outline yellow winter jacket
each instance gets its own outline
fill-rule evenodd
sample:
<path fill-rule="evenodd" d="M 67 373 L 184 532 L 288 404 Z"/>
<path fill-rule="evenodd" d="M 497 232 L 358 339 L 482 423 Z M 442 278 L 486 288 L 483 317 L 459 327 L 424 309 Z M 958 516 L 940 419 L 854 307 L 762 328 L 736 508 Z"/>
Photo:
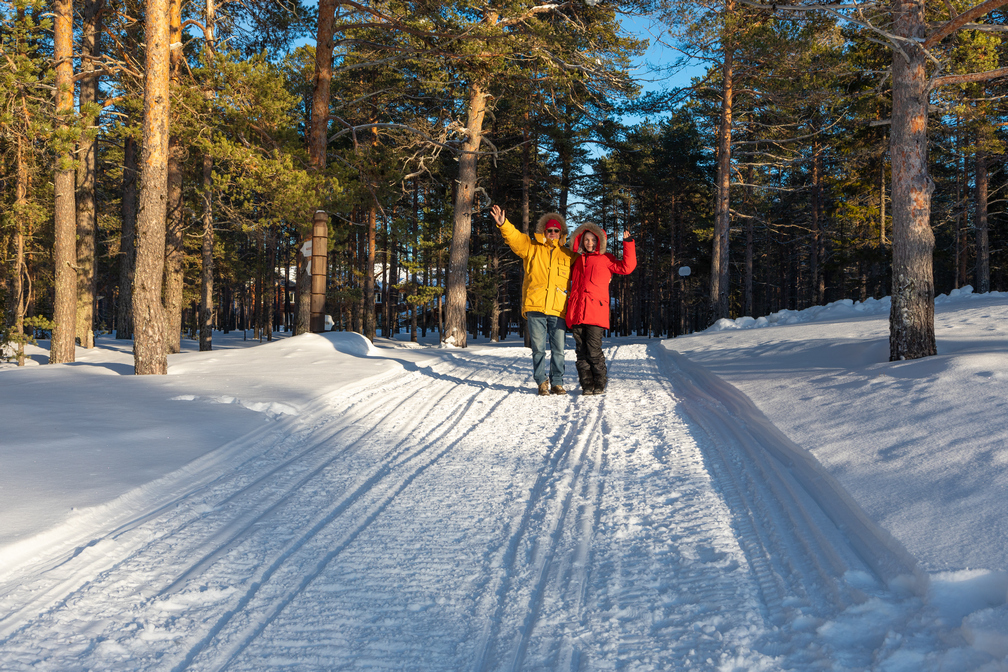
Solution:
<path fill-rule="evenodd" d="M 499 228 L 508 246 L 523 260 L 525 274 L 522 293 L 522 316 L 532 311 L 565 318 L 570 287 L 570 270 L 576 255 L 566 247 L 567 226 L 564 217 L 555 213 L 549 213 L 541 217 L 532 236 L 520 232 L 507 219 Z M 544 232 L 544 226 L 551 218 L 561 223 L 561 235 L 557 241 L 547 241 Z"/>

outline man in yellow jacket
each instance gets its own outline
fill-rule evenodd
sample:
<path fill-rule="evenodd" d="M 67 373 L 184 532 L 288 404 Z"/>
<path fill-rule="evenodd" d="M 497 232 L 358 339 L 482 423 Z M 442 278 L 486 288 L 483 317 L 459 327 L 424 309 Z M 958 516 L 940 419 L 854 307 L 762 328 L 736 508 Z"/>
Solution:
<path fill-rule="evenodd" d="M 532 350 L 533 372 L 539 395 L 566 394 L 563 384 L 565 365 L 564 355 L 565 321 L 570 281 L 570 271 L 575 255 L 566 245 L 567 226 L 564 217 L 555 213 L 548 213 L 539 219 L 534 235 L 530 236 L 520 232 L 507 220 L 503 211 L 495 204 L 491 209 L 491 215 L 510 248 L 523 260 L 525 275 L 522 291 L 522 315 L 526 317 Z M 548 378 L 545 357 L 548 342 L 551 354 Z"/>

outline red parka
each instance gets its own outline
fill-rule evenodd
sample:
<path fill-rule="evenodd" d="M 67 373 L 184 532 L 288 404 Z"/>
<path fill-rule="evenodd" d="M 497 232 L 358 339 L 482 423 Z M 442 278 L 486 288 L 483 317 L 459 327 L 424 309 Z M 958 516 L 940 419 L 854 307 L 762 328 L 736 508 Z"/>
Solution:
<path fill-rule="evenodd" d="M 606 329 L 610 328 L 610 302 L 609 285 L 613 273 L 626 275 L 632 272 L 636 266 L 635 244 L 633 240 L 624 239 L 622 260 L 618 260 L 614 255 L 606 252 L 607 237 L 603 229 L 592 223 L 588 222 L 578 227 L 571 239 L 571 250 L 580 251 L 571 268 L 571 289 L 568 299 L 566 323 L 570 326 L 581 324 L 595 325 Z M 598 240 L 596 250 L 590 253 L 584 253 L 580 248 L 581 238 L 586 231 L 592 232 Z"/>

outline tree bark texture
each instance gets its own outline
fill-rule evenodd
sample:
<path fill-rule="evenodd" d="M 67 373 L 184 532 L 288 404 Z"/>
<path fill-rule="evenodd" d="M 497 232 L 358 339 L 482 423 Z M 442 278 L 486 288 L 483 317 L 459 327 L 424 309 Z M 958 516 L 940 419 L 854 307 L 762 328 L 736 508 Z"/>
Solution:
<path fill-rule="evenodd" d="M 95 137 L 88 133 L 81 138 L 78 149 L 77 189 L 76 198 L 77 252 L 77 317 L 76 336 L 83 348 L 94 348 L 94 313 L 96 286 L 96 215 L 95 192 L 97 161 L 96 151 L 97 145 Z M 103 0 L 85 0 L 83 10 L 83 23 L 81 50 L 84 56 L 99 57 L 101 49 L 101 12 Z M 78 90 L 81 109 L 98 101 L 100 77 L 95 73 L 94 61 L 88 58 L 81 58 L 82 79 Z"/>
<path fill-rule="evenodd" d="M 810 305 L 818 305 L 822 299 L 820 291 L 820 277 L 819 256 L 822 232 L 820 228 L 819 218 L 820 184 L 820 163 L 818 141 L 814 145 L 812 165 L 811 215 L 810 219 L 811 237 L 809 252 Z"/>
<path fill-rule="evenodd" d="M 932 260 L 934 237 L 930 224 L 930 202 L 934 184 L 928 175 L 926 130 L 929 99 L 924 53 L 918 44 L 903 42 L 901 50 L 893 51 L 893 102 L 891 131 L 893 254 L 890 325 L 890 361 L 914 359 L 936 354 L 934 327 L 934 297 Z M 925 37 L 924 0 L 896 0 L 894 4 L 895 32 L 902 37 L 919 40 Z"/>
<path fill-rule="evenodd" d="M 54 328 L 51 342 L 50 363 L 66 363 L 75 361 L 76 305 L 77 301 L 75 174 L 72 164 L 73 158 L 68 148 L 58 154 L 54 176 L 54 263 L 55 267 Z M 74 107 L 74 91 L 72 58 L 73 40 L 73 0 L 54 0 L 54 56 L 56 75 L 55 107 L 58 125 L 65 127 Z"/>
<path fill-rule="evenodd" d="M 120 261 L 118 306 L 116 314 L 116 339 L 133 339 L 132 294 L 136 260 L 135 243 L 135 229 L 137 214 L 138 162 L 137 157 L 137 142 L 128 136 L 124 142 L 124 157 L 121 211 L 122 225 L 120 244 Z"/>
<path fill-rule="evenodd" d="M 202 234 L 200 296 L 198 322 L 200 351 L 212 351 L 212 335 L 214 319 L 214 303 L 213 299 L 214 287 L 214 265 L 213 252 L 215 237 L 213 218 L 213 158 L 208 154 L 203 155 L 203 185 L 202 193 L 203 209 L 202 218 L 203 230 Z M 215 47 L 215 35 L 216 13 L 214 0 L 206 0 L 206 56 L 208 61 L 212 58 Z M 204 97 L 210 101 L 214 95 L 213 90 L 208 88 L 204 92 Z"/>
<path fill-rule="evenodd" d="M 467 276 L 471 230 L 471 218 L 477 178 L 477 153 L 481 143 L 483 121 L 486 109 L 487 94 L 481 85 L 475 83 L 470 86 L 467 125 L 467 136 L 459 161 L 459 176 L 454 207 L 453 236 L 450 244 L 446 304 L 445 328 L 442 334 L 442 341 L 460 347 L 465 347 L 467 343 L 466 323 Z"/>
<path fill-rule="evenodd" d="M 723 50 L 723 95 L 717 141 L 717 161 L 715 223 L 713 241 L 710 298 L 711 310 L 709 323 L 714 324 L 718 319 L 729 317 L 729 260 L 730 204 L 729 194 L 731 157 L 731 136 L 733 93 L 733 62 L 734 46 L 725 35 Z M 726 5 L 726 17 L 731 15 L 734 3 L 729 1 Z"/>
<path fill-rule="evenodd" d="M 167 344 L 165 338 L 165 311 L 162 303 L 168 182 L 168 160 L 170 121 L 169 83 L 170 79 L 168 0 L 146 0 L 145 33 L 146 50 L 145 59 L 143 134 L 138 215 L 136 225 L 136 266 L 133 296 L 135 374 L 167 374 Z"/>
<path fill-rule="evenodd" d="M 316 38 L 315 66 L 311 115 L 308 139 L 309 160 L 313 170 L 320 172 L 325 171 L 333 54 L 335 13 L 338 2 L 334 0 L 320 0 L 318 4 L 319 9 Z M 311 332 L 311 277 L 302 271 L 306 265 L 303 258 L 299 256 L 297 283 L 297 312 L 295 324 L 295 334 Z M 300 229 L 300 241 L 312 240 L 315 210 L 324 209 L 324 203 L 318 202 L 310 211 Z"/>
<path fill-rule="evenodd" d="M 988 157 L 985 151 L 978 147 L 975 158 L 975 196 L 976 262 L 975 275 L 976 291 L 982 293 L 990 292 L 990 262 L 988 232 Z"/>
<path fill-rule="evenodd" d="M 376 206 L 372 205 L 369 210 L 365 238 L 366 251 L 364 255 L 363 296 L 363 306 L 362 310 L 363 316 L 362 334 L 373 342 L 376 336 L 375 292 L 374 271 L 375 259 L 377 215 Z"/>
<path fill-rule="evenodd" d="M 172 134 L 169 141 L 168 168 L 168 195 L 165 249 L 165 261 L 164 300 L 166 325 L 165 334 L 168 354 L 181 352 L 182 311 L 185 254 L 184 245 L 183 194 L 182 190 L 184 149 L 178 135 Z M 181 0 L 169 0 L 170 81 L 170 91 L 179 87 L 180 68 L 182 63 Z"/>
<path fill-rule="evenodd" d="M 23 212 L 26 205 L 28 188 L 28 177 L 24 159 L 23 138 L 19 135 L 16 141 L 15 219 L 16 224 L 15 239 L 15 264 L 14 293 L 13 297 L 15 321 L 15 332 L 18 338 L 17 347 L 17 366 L 25 366 L 24 341 L 24 321 L 27 303 L 24 281 L 27 277 L 27 269 L 25 261 L 25 252 L 24 217 Z"/>
<path fill-rule="evenodd" d="M 213 181 L 212 177 L 213 159 L 208 155 L 203 156 L 203 206 L 202 221 L 203 225 L 201 259 L 201 286 L 199 312 L 199 351 L 212 351 L 212 346 L 214 273 L 214 261 L 213 257 L 214 237 L 212 194 Z"/>

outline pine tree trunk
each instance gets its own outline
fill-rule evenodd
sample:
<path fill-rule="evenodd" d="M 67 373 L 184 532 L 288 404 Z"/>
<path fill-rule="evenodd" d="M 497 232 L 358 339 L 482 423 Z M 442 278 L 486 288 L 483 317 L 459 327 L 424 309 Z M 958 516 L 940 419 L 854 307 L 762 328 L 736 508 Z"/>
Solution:
<path fill-rule="evenodd" d="M 912 40 L 922 40 L 925 35 L 923 0 L 896 0 L 893 9 L 896 34 L 912 41 L 902 43 L 902 50 L 893 51 L 893 102 L 891 135 L 893 244 L 892 297 L 890 320 L 890 361 L 913 359 L 936 354 L 934 327 L 934 297 L 932 263 L 934 237 L 930 225 L 930 200 L 934 185 L 928 174 L 926 132 L 929 97 L 923 50 Z"/>
<path fill-rule="evenodd" d="M 879 250 L 884 249 L 887 243 L 886 232 L 886 191 L 885 168 L 885 153 L 884 149 L 880 158 L 879 185 L 880 190 L 879 199 L 880 227 Z"/>
<path fill-rule="evenodd" d="M 356 333 L 364 334 L 364 301 L 363 296 L 364 268 L 366 261 L 366 255 L 364 249 L 364 241 L 366 237 L 366 227 L 355 227 L 355 231 L 354 235 L 355 241 L 355 262 L 358 273 L 357 287 L 361 289 L 360 298 L 353 303 L 353 313 L 354 326 L 353 328 Z M 355 221 L 359 221 L 361 215 L 358 211 Z"/>
<path fill-rule="evenodd" d="M 522 166 L 522 194 L 521 209 L 522 217 L 521 224 L 523 233 L 528 234 L 530 223 L 530 197 L 531 175 L 531 167 L 530 154 L 531 154 L 529 126 L 529 113 L 526 111 L 524 116 L 525 122 L 522 129 L 523 137 Z"/>
<path fill-rule="evenodd" d="M 990 264 L 988 234 L 988 157 L 983 149 L 978 148 L 975 158 L 975 192 L 976 266 L 975 273 L 976 291 L 980 293 L 986 293 L 990 291 Z M 978 138 L 978 146 L 984 140 L 982 131 Z"/>
<path fill-rule="evenodd" d="M 822 298 L 819 293 L 820 281 L 819 259 L 820 241 L 822 233 L 819 224 L 819 215 L 820 179 L 819 146 L 817 141 L 813 144 L 811 210 L 811 237 L 809 253 L 809 283 L 810 305 L 818 305 Z"/>
<path fill-rule="evenodd" d="M 170 113 L 169 82 L 170 77 L 168 7 L 168 0 L 146 0 L 145 33 L 146 52 L 145 60 L 143 136 L 138 215 L 136 225 L 136 266 L 133 295 L 134 341 L 135 374 L 167 374 L 167 350 L 162 289 L 164 273 L 165 233 L 168 181 L 168 156 Z"/>
<path fill-rule="evenodd" d="M 501 286 L 499 270 L 499 257 L 495 249 L 490 261 L 490 266 L 495 283 L 493 299 L 492 298 L 490 321 L 490 341 L 495 343 L 500 341 L 500 328 L 501 306 L 500 298 L 501 290 Z"/>
<path fill-rule="evenodd" d="M 76 334 L 82 347 L 94 348 L 94 313 L 96 286 L 96 225 L 95 192 L 97 162 L 96 152 L 97 144 L 95 138 L 89 133 L 82 137 L 78 150 L 79 165 L 77 172 L 76 214 L 77 236 L 77 321 Z M 101 12 L 103 0 L 85 0 L 83 10 L 82 50 L 81 71 L 84 76 L 80 83 L 79 100 L 81 109 L 98 101 L 100 76 L 92 74 L 95 70 L 95 62 L 87 57 L 98 58 L 101 50 Z"/>
<path fill-rule="evenodd" d="M 710 298 L 711 311 L 709 323 L 713 325 L 718 319 L 729 317 L 729 255 L 730 209 L 729 189 L 730 183 L 732 110 L 733 100 L 733 64 L 734 46 L 725 34 L 723 38 L 723 90 L 721 111 L 717 141 L 717 163 L 715 225 L 713 239 Z M 725 17 L 730 17 L 734 7 L 734 1 L 728 0 L 725 6 Z"/>
<path fill-rule="evenodd" d="M 73 158 L 67 148 L 58 154 L 54 175 L 54 261 L 55 269 L 54 328 L 51 342 L 50 363 L 65 363 L 75 361 L 76 303 L 77 303 L 75 173 L 72 166 Z M 73 0 L 54 0 L 54 48 L 57 124 L 66 128 L 74 111 L 73 54 Z"/>
<path fill-rule="evenodd" d="M 522 214 L 522 232 L 527 235 L 530 227 L 530 214 L 531 156 L 529 125 L 529 114 L 526 110 L 523 132 L 522 180 L 522 200 L 521 204 Z M 525 347 L 530 348 L 531 344 L 530 336 L 527 328 L 522 329 Z M 519 317 L 519 321 L 524 321 L 524 317 Z"/>
<path fill-rule="evenodd" d="M 376 208 L 372 205 L 368 212 L 367 227 L 365 233 L 365 252 L 363 256 L 364 265 L 363 286 L 363 305 L 362 309 L 363 325 L 363 335 L 373 342 L 376 336 L 376 312 L 374 272 L 375 258 L 377 215 Z"/>
<path fill-rule="evenodd" d="M 137 215 L 137 192 L 138 182 L 137 142 L 128 136 L 124 142 L 124 156 L 121 212 L 122 226 L 120 244 L 119 295 L 116 319 L 116 339 L 133 339 L 132 294 L 135 270 L 136 255 L 135 248 L 135 230 Z"/>
<path fill-rule="evenodd" d="M 966 221 L 964 215 L 967 210 L 964 206 L 965 176 L 964 164 L 957 157 L 956 164 L 956 184 L 957 188 L 956 201 L 961 212 L 956 218 L 955 251 L 955 269 L 953 286 L 956 290 L 965 284 L 965 245 Z M 956 157 L 962 156 L 962 150 L 963 132 L 961 126 L 961 119 L 957 116 L 956 125 Z"/>
<path fill-rule="evenodd" d="M 17 336 L 17 366 L 25 366 L 24 342 L 25 344 L 24 321 L 27 301 L 25 295 L 24 280 L 27 276 L 27 267 L 25 262 L 23 209 L 26 205 L 28 188 L 28 180 L 23 151 L 23 138 L 18 134 L 16 145 L 15 226 L 15 261 L 14 296 L 15 332 Z"/>
<path fill-rule="evenodd" d="M 214 272 L 213 250 L 214 244 L 214 231 L 212 207 L 212 190 L 213 186 L 212 175 L 213 159 L 208 155 L 203 156 L 203 206 L 202 221 L 203 225 L 201 259 L 201 285 L 199 312 L 199 330 L 200 338 L 199 347 L 200 351 L 211 351 L 212 347 Z"/>
<path fill-rule="evenodd" d="M 264 292 L 263 301 L 264 315 L 263 324 L 267 341 L 271 343 L 274 326 L 274 310 L 276 299 L 276 254 L 277 246 L 276 241 L 271 231 L 264 232 L 266 259 L 264 270 Z"/>
<path fill-rule="evenodd" d="M 398 239 L 392 232 L 393 220 L 389 223 L 390 232 L 389 253 L 390 259 L 389 306 L 389 337 L 393 339 L 398 331 L 399 278 L 400 273 L 399 268 Z"/>
<path fill-rule="evenodd" d="M 383 219 L 383 232 L 385 240 L 385 247 L 381 265 L 382 265 L 381 279 L 382 288 L 380 294 L 381 303 L 382 327 L 383 334 L 386 338 L 390 336 L 389 325 L 389 309 L 391 289 L 389 282 L 389 264 L 390 260 L 388 246 L 388 234 L 385 228 Z"/>
<path fill-rule="evenodd" d="M 199 351 L 212 351 L 212 334 L 214 322 L 214 281 L 213 276 L 214 268 L 213 251 L 215 236 L 213 221 L 213 158 L 208 154 L 203 155 L 203 165 L 202 198 L 203 202 L 202 223 L 200 297 L 198 312 Z M 215 46 L 216 12 L 214 0 L 206 0 L 206 44 L 205 55 L 208 62 L 212 59 Z M 214 95 L 212 89 L 206 88 L 203 96 L 210 101 Z M 286 282 L 284 288 L 286 299 Z"/>
<path fill-rule="evenodd" d="M 478 150 L 481 144 L 483 123 L 488 95 L 479 83 L 470 85 L 467 126 L 467 135 L 459 161 L 459 176 L 454 207 L 453 235 L 450 246 L 446 305 L 445 329 L 442 335 L 442 341 L 460 347 L 465 347 L 467 343 L 466 326 L 467 275 L 471 232 L 471 217 L 477 178 Z"/>
<path fill-rule="evenodd" d="M 744 282 L 744 304 L 743 315 L 750 316 L 755 316 L 753 284 L 754 276 L 754 217 L 749 217 L 746 223 L 746 236 Z"/>
<path fill-rule="evenodd" d="M 168 169 L 168 195 L 166 233 L 164 302 L 166 321 L 165 335 L 169 355 L 181 351 L 182 309 L 185 253 L 184 246 L 183 195 L 182 187 L 183 173 L 182 162 L 185 151 L 177 135 L 172 133 L 169 142 Z M 171 48 L 170 63 L 171 81 L 170 90 L 178 90 L 182 59 L 181 42 L 181 0 L 169 0 L 169 36 Z"/>
<path fill-rule="evenodd" d="M 312 170 L 321 173 L 326 167 L 327 134 L 329 117 L 334 35 L 335 11 L 338 4 L 336 0 L 318 0 L 319 9 L 316 38 L 315 64 L 311 116 L 308 138 L 309 160 Z M 295 324 L 295 335 L 309 333 L 311 329 L 311 277 L 306 271 L 306 260 L 299 254 L 297 281 L 297 314 Z M 318 201 L 300 228 L 300 241 L 312 240 L 314 232 L 314 212 L 325 207 Z"/>

